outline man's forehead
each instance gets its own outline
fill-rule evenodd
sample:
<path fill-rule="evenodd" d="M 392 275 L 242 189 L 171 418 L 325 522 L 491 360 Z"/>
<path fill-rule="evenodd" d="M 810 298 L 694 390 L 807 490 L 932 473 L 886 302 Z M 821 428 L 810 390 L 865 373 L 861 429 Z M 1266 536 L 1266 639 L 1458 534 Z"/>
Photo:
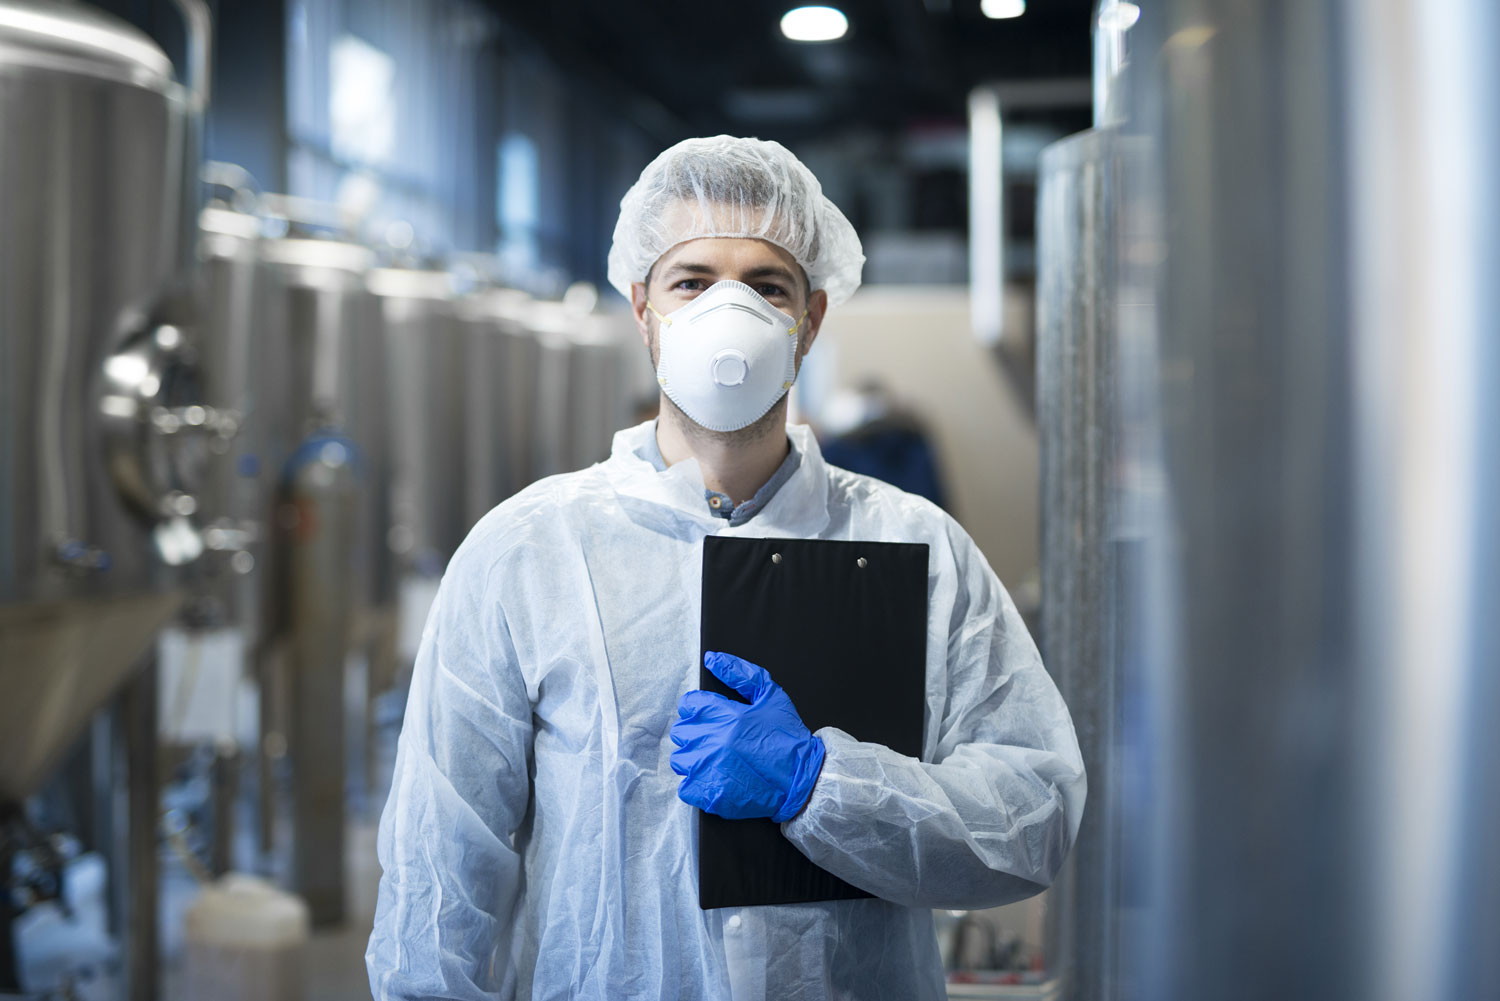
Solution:
<path fill-rule="evenodd" d="M 687 240 L 672 247 L 658 259 L 652 270 L 659 275 L 677 265 L 691 265 L 713 269 L 754 267 L 761 268 L 771 265 L 780 265 L 794 275 L 800 273 L 800 267 L 793 256 L 782 248 L 762 239 L 750 237 L 704 237 Z"/>

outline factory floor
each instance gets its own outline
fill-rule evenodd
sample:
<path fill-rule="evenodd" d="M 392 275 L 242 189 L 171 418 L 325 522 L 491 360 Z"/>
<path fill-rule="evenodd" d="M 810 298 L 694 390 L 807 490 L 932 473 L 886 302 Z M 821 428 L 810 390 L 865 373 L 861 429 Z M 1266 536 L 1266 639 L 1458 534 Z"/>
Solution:
<path fill-rule="evenodd" d="M 349 782 L 346 821 L 346 918 L 339 926 L 314 929 L 307 947 L 304 967 L 305 1001 L 369 1001 L 371 996 L 363 957 L 373 923 L 380 872 L 376 851 L 378 817 L 387 795 L 393 766 L 401 705 L 382 706 L 384 720 L 374 729 L 368 777 L 354 770 Z M 162 854 L 160 948 L 162 959 L 160 988 L 161 1001 L 201 1001 L 205 999 L 189 997 L 184 975 L 184 917 L 198 895 L 198 883 L 180 857 L 169 849 Z M 249 802 L 244 803 L 232 857 L 242 860 L 257 858 Z M 263 862 L 258 873 L 276 884 L 286 885 L 275 861 Z M 351 738 L 347 760 L 366 761 L 360 743 Z M 362 716 L 351 710 L 348 722 L 351 734 Z M 285 845 L 291 832 L 284 830 L 276 840 Z"/>
<path fill-rule="evenodd" d="M 364 964 L 364 953 L 373 920 L 380 871 L 375 852 L 375 821 L 362 819 L 350 825 L 347 842 L 348 912 L 346 921 L 338 927 L 314 930 L 307 948 L 305 970 L 305 998 L 309 1001 L 368 1001 L 371 996 Z M 174 859 L 164 859 L 162 898 L 162 998 L 166 1001 L 204 1001 L 188 997 L 183 980 L 182 917 L 197 894 L 197 884 L 185 868 Z"/>
<path fill-rule="evenodd" d="M 373 921 L 380 872 L 375 851 L 375 823 L 366 821 L 351 829 L 349 836 L 349 861 L 350 895 L 348 920 L 339 928 L 315 932 L 309 945 L 307 964 L 307 998 L 312 1001 L 369 1001 L 371 995 L 365 967 L 364 955 Z"/>

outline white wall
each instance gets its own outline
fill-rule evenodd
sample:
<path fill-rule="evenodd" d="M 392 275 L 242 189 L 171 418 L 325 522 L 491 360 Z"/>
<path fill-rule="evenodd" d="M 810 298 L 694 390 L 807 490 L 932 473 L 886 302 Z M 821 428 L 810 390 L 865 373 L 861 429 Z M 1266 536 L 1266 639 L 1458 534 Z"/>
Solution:
<path fill-rule="evenodd" d="M 830 311 L 808 361 L 809 390 L 804 399 L 808 417 L 816 419 L 815 401 L 836 388 L 852 388 L 864 379 L 876 377 L 924 418 L 933 433 L 953 514 L 973 537 L 1007 587 L 1013 591 L 1038 563 L 1038 457 L 1035 427 L 992 354 L 973 339 L 970 329 L 968 292 L 964 286 L 877 286 L 863 288 L 847 303 Z M 1030 302 L 1017 294 L 1007 294 L 1008 322 L 1030 323 Z"/>

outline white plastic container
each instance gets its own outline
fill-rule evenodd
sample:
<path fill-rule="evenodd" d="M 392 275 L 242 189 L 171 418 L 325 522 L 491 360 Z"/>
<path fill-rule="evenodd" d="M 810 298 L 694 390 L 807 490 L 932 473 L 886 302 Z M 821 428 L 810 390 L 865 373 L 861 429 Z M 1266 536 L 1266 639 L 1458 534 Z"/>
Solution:
<path fill-rule="evenodd" d="M 305 996 L 305 956 L 310 924 L 307 905 L 300 899 L 252 876 L 231 873 L 204 889 L 185 916 L 185 997 L 230 1001 L 301 1001 Z"/>

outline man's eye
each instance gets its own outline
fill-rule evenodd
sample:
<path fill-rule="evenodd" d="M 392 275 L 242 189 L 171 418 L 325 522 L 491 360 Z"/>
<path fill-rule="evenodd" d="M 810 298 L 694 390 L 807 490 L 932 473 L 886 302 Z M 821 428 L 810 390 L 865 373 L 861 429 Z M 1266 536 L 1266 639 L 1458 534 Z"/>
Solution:
<path fill-rule="evenodd" d="M 762 284 L 755 289 L 762 297 L 771 298 L 785 296 L 786 292 L 781 286 L 773 284 Z"/>
<path fill-rule="evenodd" d="M 677 282 L 673 289 L 683 291 L 701 291 L 704 287 L 701 279 L 691 278 Z"/>

